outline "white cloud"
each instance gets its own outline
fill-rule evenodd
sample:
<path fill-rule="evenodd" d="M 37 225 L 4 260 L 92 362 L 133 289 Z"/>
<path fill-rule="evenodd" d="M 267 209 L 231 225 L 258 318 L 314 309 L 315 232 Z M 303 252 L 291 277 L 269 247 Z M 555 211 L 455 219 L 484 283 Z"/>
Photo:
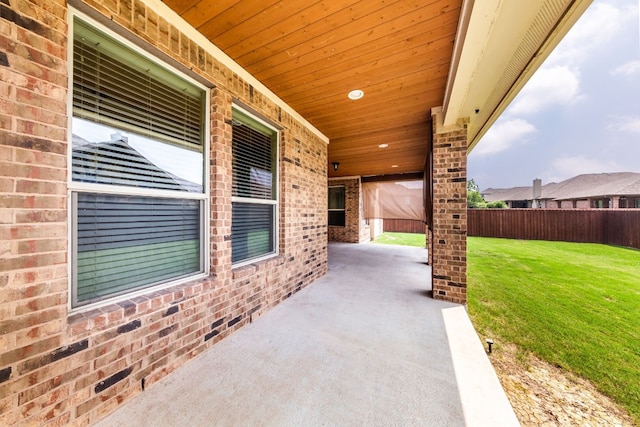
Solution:
<path fill-rule="evenodd" d="M 620 130 L 627 132 L 640 133 L 640 117 L 622 117 L 619 123 L 614 128 Z"/>
<path fill-rule="evenodd" d="M 630 76 L 636 74 L 640 74 L 640 59 L 636 59 L 638 60 L 631 61 L 620 66 L 614 69 L 610 74 L 617 75 Z"/>
<path fill-rule="evenodd" d="M 472 175 L 484 186 L 512 186 L 530 182 L 533 177 L 540 176 L 544 182 L 560 181 L 582 173 L 612 172 L 638 169 L 634 162 L 640 155 L 640 115 L 633 83 L 640 77 L 638 18 L 639 0 L 594 0 L 593 3 L 530 81 L 474 149 L 469 158 L 471 171 L 473 167 L 479 170 Z M 513 161 L 512 156 L 521 155 L 526 150 L 527 162 Z M 578 103 L 582 114 L 572 111 L 553 111 L 574 107 Z M 600 120 L 592 119 L 608 111 L 611 115 Z M 496 161 L 503 162 L 498 169 L 493 165 Z M 536 150 L 529 149 L 534 141 Z"/>
<path fill-rule="evenodd" d="M 511 119 L 513 120 L 498 121 L 491 127 L 479 142 L 473 152 L 479 155 L 484 155 L 503 151 L 519 143 L 526 142 L 528 136 L 536 132 L 535 126 L 523 119 Z"/>
<path fill-rule="evenodd" d="M 617 116 L 609 116 L 610 123 L 607 127 L 608 130 L 615 132 L 640 133 L 640 116 L 636 115 L 636 116 L 615 115 Z"/>
<path fill-rule="evenodd" d="M 607 3 L 599 2 L 592 5 L 577 22 L 550 56 L 547 64 L 568 64 L 577 65 L 586 59 L 591 52 L 607 45 L 618 35 L 626 21 L 632 21 L 637 14 L 635 7 L 628 7 L 624 10 Z"/>
<path fill-rule="evenodd" d="M 558 182 L 581 174 L 619 172 L 624 170 L 616 161 L 603 161 L 599 159 L 589 158 L 583 155 L 557 158 L 552 162 L 551 170 L 547 172 L 545 182 Z"/>
<path fill-rule="evenodd" d="M 509 114 L 528 114 L 535 113 L 551 105 L 568 105 L 573 103 L 581 98 L 579 91 L 580 81 L 578 72 L 570 70 L 567 66 L 555 66 L 553 67 L 541 67 L 532 77 L 515 100 L 509 110 Z"/>

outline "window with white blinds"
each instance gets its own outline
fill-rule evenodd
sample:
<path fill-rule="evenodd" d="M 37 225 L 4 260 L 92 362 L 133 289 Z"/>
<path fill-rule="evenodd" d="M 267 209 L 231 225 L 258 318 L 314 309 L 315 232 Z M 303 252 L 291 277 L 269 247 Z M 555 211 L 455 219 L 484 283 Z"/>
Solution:
<path fill-rule="evenodd" d="M 75 16 L 73 23 L 73 63 L 71 177 L 70 186 L 72 197 L 72 307 L 78 307 L 148 288 L 170 283 L 205 272 L 205 207 L 206 193 L 204 189 L 206 90 Z"/>
<path fill-rule="evenodd" d="M 232 239 L 232 260 L 234 264 L 252 261 L 272 255 L 277 252 L 277 148 L 278 134 L 276 130 L 247 114 L 234 108 L 233 114 L 232 147 L 233 158 Z"/>
<path fill-rule="evenodd" d="M 129 131 L 160 141 L 201 152 L 203 143 L 204 124 L 202 118 L 204 101 L 203 90 L 181 78 L 147 58 L 121 44 L 77 18 L 74 22 L 73 85 L 73 116 Z"/>

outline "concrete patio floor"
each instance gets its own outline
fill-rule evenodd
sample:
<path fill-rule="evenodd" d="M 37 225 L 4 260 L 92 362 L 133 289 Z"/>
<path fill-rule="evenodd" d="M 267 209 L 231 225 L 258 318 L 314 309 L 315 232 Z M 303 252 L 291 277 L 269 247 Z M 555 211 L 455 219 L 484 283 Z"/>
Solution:
<path fill-rule="evenodd" d="M 153 385 L 98 424 L 102 426 L 491 426 L 517 426 L 518 422 L 463 307 L 431 299 L 428 295 L 430 267 L 425 264 L 426 249 L 370 244 L 329 244 L 329 273 L 159 382 Z"/>

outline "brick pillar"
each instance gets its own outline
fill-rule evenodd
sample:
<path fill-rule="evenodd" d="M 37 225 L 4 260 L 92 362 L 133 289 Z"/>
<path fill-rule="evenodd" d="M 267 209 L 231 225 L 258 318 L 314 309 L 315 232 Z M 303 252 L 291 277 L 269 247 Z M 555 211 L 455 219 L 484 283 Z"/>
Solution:
<path fill-rule="evenodd" d="M 75 380 L 89 372 L 90 366 L 73 365 L 73 374 L 62 370 L 77 360 L 76 354 L 85 347 L 86 340 L 75 343 L 65 334 L 67 326 L 68 274 L 67 151 L 67 60 L 66 13 L 63 2 L 32 1 L 2 1 L 0 8 L 0 426 L 22 425 L 67 424 L 68 418 L 51 419 L 65 412 L 76 397 Z"/>
<path fill-rule="evenodd" d="M 613 209 L 618 209 L 619 207 L 620 197 L 618 196 L 613 196 L 611 197 L 611 201 L 610 208 Z"/>
<path fill-rule="evenodd" d="M 466 125 L 443 127 L 441 109 L 432 109 L 433 137 L 433 221 L 432 248 L 432 282 L 434 298 L 462 304 L 466 304 L 466 254 L 467 220 L 466 188 L 467 134 Z"/>
<path fill-rule="evenodd" d="M 210 221 L 211 227 L 210 258 L 211 274 L 223 284 L 223 288 L 230 284 L 232 259 L 231 250 L 231 230 L 232 214 L 231 210 L 232 184 L 232 128 L 231 124 L 232 114 L 232 96 L 218 88 L 211 90 L 211 118 L 210 171 L 211 203 L 210 209 L 211 215 Z"/>

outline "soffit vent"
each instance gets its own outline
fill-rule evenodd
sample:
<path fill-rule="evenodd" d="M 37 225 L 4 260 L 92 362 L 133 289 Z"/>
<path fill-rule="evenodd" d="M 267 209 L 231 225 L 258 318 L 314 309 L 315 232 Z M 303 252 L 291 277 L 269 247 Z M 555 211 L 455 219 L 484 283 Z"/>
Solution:
<path fill-rule="evenodd" d="M 490 99 L 491 103 L 495 105 L 499 102 L 503 95 L 513 85 L 532 58 L 542 46 L 547 36 L 560 19 L 568 6 L 572 2 L 559 0 L 549 0 L 544 3 L 540 9 L 537 15 L 528 29 L 503 72 L 494 90 Z"/>
<path fill-rule="evenodd" d="M 466 106 L 468 114 L 472 116 L 471 111 L 477 108 L 479 111 L 468 126 L 470 142 L 477 143 L 478 135 L 486 130 L 487 123 L 491 124 L 497 118 L 494 114 L 500 105 L 508 97 L 512 97 L 519 91 L 526 81 L 528 70 L 532 65 L 537 68 L 540 64 L 533 61 L 538 57 L 544 58 L 548 55 L 549 37 L 556 32 L 558 26 L 568 11 L 574 6 L 575 0 L 546 0 L 532 12 L 527 21 L 509 25 L 512 18 L 519 16 L 518 8 L 522 6 L 519 2 L 505 2 L 500 12 L 499 23 L 495 26 L 490 43 L 496 49 L 505 49 L 509 42 L 499 42 L 507 37 L 518 42 L 506 51 L 511 53 L 502 64 L 494 60 L 501 55 L 487 53 L 485 62 L 479 65 L 476 77 L 481 77 L 470 91 L 470 99 L 484 100 L 484 102 Z M 500 72 L 499 77 L 492 80 L 496 83 L 490 84 L 491 90 L 482 97 L 483 87 L 488 88 L 486 83 L 491 81 L 491 72 L 495 76 L 496 72 Z M 518 32 L 518 25 L 522 25 L 526 30 Z M 555 47 L 555 43 L 551 43 L 550 48 Z"/>

